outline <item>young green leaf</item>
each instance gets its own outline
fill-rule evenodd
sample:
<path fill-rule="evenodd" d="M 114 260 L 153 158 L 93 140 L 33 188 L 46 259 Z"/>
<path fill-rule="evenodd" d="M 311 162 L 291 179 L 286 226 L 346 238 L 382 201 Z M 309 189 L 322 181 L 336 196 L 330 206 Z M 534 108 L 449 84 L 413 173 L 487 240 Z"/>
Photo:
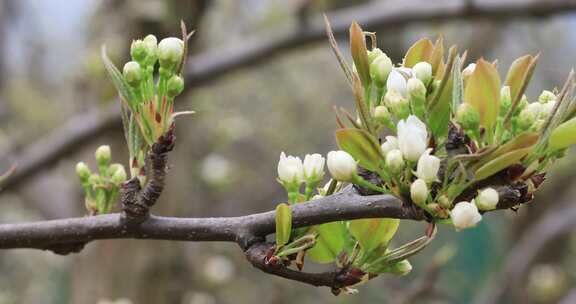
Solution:
<path fill-rule="evenodd" d="M 566 148 L 576 143 L 576 117 L 561 124 L 552 131 L 549 138 L 548 142 L 548 146 L 550 150 L 554 151 Z"/>
<path fill-rule="evenodd" d="M 511 96 L 511 100 L 515 100 L 515 99 L 520 97 L 523 92 L 524 83 L 530 80 L 529 79 L 530 71 L 533 70 L 533 66 L 536 64 L 535 57 L 530 55 L 526 55 L 516 59 L 511 65 L 505 80 L 504 85 L 510 87 Z"/>
<path fill-rule="evenodd" d="M 105 68 L 108 73 L 113 84 L 117 90 L 122 100 L 127 103 L 131 111 L 135 113 L 136 102 L 135 97 L 129 85 L 125 80 L 123 75 L 116 67 L 112 62 L 107 55 L 106 48 L 105 46 L 102 46 L 101 55 Z"/>
<path fill-rule="evenodd" d="M 365 38 L 364 33 L 360 26 L 355 22 L 353 22 L 350 28 L 350 45 L 351 53 L 356 69 L 361 81 L 364 88 L 370 87 L 371 80 L 369 70 L 369 62 Z"/>
<path fill-rule="evenodd" d="M 277 248 L 282 246 L 289 242 L 290 238 L 292 223 L 292 213 L 291 209 L 289 205 L 285 203 L 280 203 L 276 208 L 275 220 L 276 224 L 276 244 Z"/>
<path fill-rule="evenodd" d="M 470 77 L 468 78 L 464 94 L 466 102 L 472 105 L 477 110 L 480 115 L 480 122 L 481 126 L 485 127 L 488 134 L 491 134 L 494 125 L 498 117 L 500 97 L 500 78 L 497 70 L 494 64 L 488 62 L 483 59 L 479 59 L 476 64 L 476 68 Z"/>
<path fill-rule="evenodd" d="M 373 171 L 377 170 L 384 161 L 380 146 L 374 136 L 364 130 L 348 128 L 349 129 L 340 129 L 336 131 L 336 140 L 340 148 L 350 154 L 353 158 L 359 162 L 359 165 L 369 170 Z"/>
<path fill-rule="evenodd" d="M 405 56 L 403 66 L 411 68 L 416 64 L 423 61 L 429 62 L 431 57 L 434 50 L 434 46 L 431 41 L 427 38 L 422 38 L 412 45 L 407 52 Z"/>
<path fill-rule="evenodd" d="M 507 153 L 500 156 L 496 158 L 482 166 L 475 172 L 474 176 L 476 180 L 482 180 L 489 177 L 510 166 L 518 162 L 532 150 L 532 147 L 528 147 L 526 148 L 518 149 Z"/>
<path fill-rule="evenodd" d="M 443 37 L 439 37 L 435 43 L 433 50 L 430 56 L 429 63 L 431 64 L 433 73 L 435 75 L 437 74 L 443 63 L 444 55 L 444 44 Z"/>
<path fill-rule="evenodd" d="M 349 228 L 350 233 L 356 238 L 365 252 L 368 252 L 378 247 L 386 247 L 389 242 L 397 231 L 399 224 L 399 219 L 377 219 L 361 219 L 350 221 Z"/>
<path fill-rule="evenodd" d="M 307 251 L 308 256 L 314 261 L 318 263 L 329 263 L 335 260 L 343 249 L 347 239 L 348 235 L 345 224 L 344 222 L 333 222 L 319 225 L 312 227 L 312 231 L 318 233 L 315 246 Z"/>

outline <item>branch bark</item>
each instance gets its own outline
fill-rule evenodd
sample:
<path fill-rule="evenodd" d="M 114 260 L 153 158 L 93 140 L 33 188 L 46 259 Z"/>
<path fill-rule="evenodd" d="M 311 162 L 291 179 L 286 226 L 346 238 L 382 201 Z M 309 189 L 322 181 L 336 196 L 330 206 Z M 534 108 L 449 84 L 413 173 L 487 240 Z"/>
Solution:
<path fill-rule="evenodd" d="M 356 20 L 366 28 L 376 29 L 380 28 L 397 30 L 403 26 L 426 22 L 441 22 L 457 20 L 487 19 L 505 21 L 521 18 L 547 17 L 552 15 L 569 13 L 576 10 L 576 0 L 560 1 L 506 1 L 468 5 L 466 1 L 444 1 L 423 1 L 416 3 L 396 3 L 389 5 L 370 4 L 338 11 L 330 14 L 331 21 L 335 35 L 341 37 L 347 34 L 350 22 Z M 120 113 L 115 104 L 102 110 L 98 110 L 73 118 L 61 127 L 22 150 L 10 153 L 13 157 L 5 156 L 0 160 L 0 164 L 7 168 L 13 163 L 18 163 L 18 171 L 0 186 L 5 189 L 16 187 L 46 168 L 50 167 L 60 158 L 74 151 L 83 144 L 111 129 L 120 128 Z M 254 65 L 273 58 L 287 51 L 317 42 L 326 40 L 322 20 L 316 19 L 305 29 L 299 29 L 283 35 L 279 35 L 272 39 L 253 39 L 238 47 L 232 48 L 227 51 L 208 51 L 200 55 L 192 56 L 187 65 L 186 78 L 188 89 L 213 80 L 229 72 Z"/>

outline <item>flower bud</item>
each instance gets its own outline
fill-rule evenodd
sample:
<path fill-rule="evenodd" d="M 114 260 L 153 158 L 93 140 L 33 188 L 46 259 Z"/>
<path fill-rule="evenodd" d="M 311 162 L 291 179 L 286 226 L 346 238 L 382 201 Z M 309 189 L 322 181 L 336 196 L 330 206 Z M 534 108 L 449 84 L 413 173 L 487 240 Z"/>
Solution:
<path fill-rule="evenodd" d="M 530 128 L 539 117 L 542 110 L 542 105 L 539 103 L 529 103 L 520 113 L 518 119 L 518 124 L 520 129 L 526 129 Z"/>
<path fill-rule="evenodd" d="M 509 86 L 504 86 L 501 88 L 500 95 L 500 115 L 506 115 L 506 114 L 510 108 L 512 103 L 511 96 L 511 91 Z"/>
<path fill-rule="evenodd" d="M 438 180 L 437 176 L 440 166 L 441 161 L 437 156 L 430 155 L 431 149 L 427 149 L 420 157 L 417 164 L 417 170 L 416 174 L 419 178 L 424 180 L 425 182 L 430 183 Z"/>
<path fill-rule="evenodd" d="M 304 179 L 308 182 L 318 182 L 323 178 L 324 174 L 324 167 L 325 161 L 324 157 L 319 154 L 307 154 L 304 159 L 303 165 Z"/>
<path fill-rule="evenodd" d="M 133 60 L 137 61 L 138 62 L 144 62 L 146 58 L 147 53 L 145 43 L 141 40 L 134 40 L 131 45 L 130 53 Z"/>
<path fill-rule="evenodd" d="M 529 131 L 534 132 L 540 132 L 543 128 L 546 123 L 546 120 L 544 119 L 538 119 L 530 126 Z"/>
<path fill-rule="evenodd" d="M 556 103 L 556 101 L 555 100 L 551 100 L 546 103 L 542 104 L 541 111 L 539 117 L 540 119 L 544 119 L 548 118 L 551 114 L 553 110 Z"/>
<path fill-rule="evenodd" d="M 518 105 L 516 110 L 518 114 L 521 110 L 522 110 L 526 108 L 530 103 L 529 103 L 526 95 L 523 95 Z"/>
<path fill-rule="evenodd" d="M 393 149 L 386 154 L 385 163 L 386 167 L 393 173 L 397 173 L 401 172 L 404 168 L 405 167 L 405 163 L 403 158 L 402 153 L 399 149 Z"/>
<path fill-rule="evenodd" d="M 373 61 L 382 55 L 386 55 L 378 48 L 375 48 L 371 50 L 368 50 L 368 55 L 369 63 L 375 62 Z"/>
<path fill-rule="evenodd" d="M 467 103 L 462 103 L 459 107 L 456 114 L 456 121 L 461 125 L 463 129 L 468 130 L 478 130 L 480 121 L 480 116 L 477 110 L 471 105 Z"/>
<path fill-rule="evenodd" d="M 168 97 L 173 98 L 179 95 L 183 91 L 184 87 L 184 82 L 183 78 L 177 75 L 173 75 L 168 81 L 167 84 L 167 88 L 166 93 Z"/>
<path fill-rule="evenodd" d="M 300 184 L 303 180 L 303 165 L 301 159 L 298 157 L 290 156 L 286 156 L 284 152 L 281 152 L 280 158 L 277 169 L 279 178 L 281 182 L 288 184 Z"/>
<path fill-rule="evenodd" d="M 383 87 L 386 82 L 390 73 L 392 70 L 393 65 L 391 60 L 386 54 L 382 53 L 382 54 L 375 58 L 370 65 L 369 70 L 371 77 L 378 87 Z"/>
<path fill-rule="evenodd" d="M 162 39 L 158 45 L 158 56 L 160 61 L 160 65 L 166 67 L 173 67 L 181 61 L 183 54 L 184 49 L 184 45 L 182 40 L 174 37 L 170 37 Z"/>
<path fill-rule="evenodd" d="M 383 105 L 381 105 L 374 108 L 374 116 L 377 120 L 382 121 L 386 121 L 390 120 L 390 112 L 389 112 L 387 107 Z"/>
<path fill-rule="evenodd" d="M 450 208 L 452 204 L 450 199 L 445 195 L 444 194 L 440 196 L 439 197 L 437 200 L 438 204 L 443 208 L 447 208 L 446 209 Z"/>
<path fill-rule="evenodd" d="M 474 63 L 470 63 L 462 72 L 462 76 L 466 78 L 470 76 L 471 76 L 474 71 L 476 67 L 476 64 Z"/>
<path fill-rule="evenodd" d="M 402 276 L 406 275 L 410 273 L 413 267 L 412 266 L 408 260 L 402 260 L 390 266 L 389 270 L 389 274 L 390 273 Z"/>
<path fill-rule="evenodd" d="M 410 191 L 410 195 L 413 202 L 417 204 L 425 204 L 428 197 L 428 189 L 427 185 L 425 181 L 421 179 L 417 179 L 411 184 Z"/>
<path fill-rule="evenodd" d="M 107 166 L 111 159 L 111 151 L 110 146 L 106 145 L 101 145 L 103 146 L 98 147 L 96 151 L 95 152 L 95 158 L 99 166 Z"/>
<path fill-rule="evenodd" d="M 412 70 L 413 74 L 417 79 L 421 80 L 424 85 L 427 85 L 430 81 L 432 77 L 432 66 L 427 62 L 419 62 L 413 66 Z"/>
<path fill-rule="evenodd" d="M 407 83 L 408 96 L 410 100 L 410 104 L 415 115 L 421 118 L 425 118 L 426 106 L 426 88 L 424 84 L 420 79 L 416 78 L 410 78 Z"/>
<path fill-rule="evenodd" d="M 416 78 L 410 78 L 407 82 L 407 89 L 409 96 L 413 96 L 424 97 L 426 96 L 426 88 L 424 84 L 420 79 Z"/>
<path fill-rule="evenodd" d="M 357 168 L 356 162 L 351 155 L 344 151 L 330 151 L 327 156 L 327 163 L 328 169 L 331 174 L 333 178 L 339 181 L 350 181 L 355 174 L 356 174 Z"/>
<path fill-rule="evenodd" d="M 475 204 L 463 201 L 456 204 L 452 210 L 450 214 L 453 224 L 457 230 L 473 227 L 475 226 L 481 221 L 482 217 L 477 208 Z"/>
<path fill-rule="evenodd" d="M 396 137 L 392 136 L 386 136 L 386 140 L 383 144 L 382 142 L 381 149 L 384 156 L 385 156 L 391 151 L 395 149 L 399 149 L 398 141 Z"/>
<path fill-rule="evenodd" d="M 390 72 L 386 81 L 386 87 L 388 91 L 388 92 L 393 91 L 397 92 L 398 93 L 402 96 L 407 96 L 407 82 L 405 77 L 398 71 L 394 69 L 393 68 Z"/>
<path fill-rule="evenodd" d="M 149 62 L 153 62 L 156 60 L 158 53 L 158 47 L 157 38 L 153 35 L 151 34 L 146 36 L 143 40 L 143 42 Z"/>
<path fill-rule="evenodd" d="M 123 70 L 123 74 L 125 79 L 127 83 L 134 87 L 136 87 L 140 82 L 142 78 L 142 73 L 141 68 L 139 63 L 135 61 L 130 61 L 125 64 Z"/>
<path fill-rule="evenodd" d="M 126 171 L 125 170 L 123 166 L 118 164 L 114 164 L 116 165 L 120 165 L 115 168 L 115 169 L 111 174 L 111 182 L 117 185 L 119 185 L 125 181 L 126 181 L 127 177 Z"/>
<path fill-rule="evenodd" d="M 90 177 L 91 173 L 91 172 L 87 165 L 83 162 L 78 162 L 75 168 L 77 174 L 81 181 L 83 183 L 87 182 Z"/>
<path fill-rule="evenodd" d="M 479 210 L 481 210 L 486 211 L 495 209 L 499 200 L 499 195 L 498 193 L 495 189 L 491 188 L 487 188 L 482 190 L 481 190 L 478 195 L 474 201 Z"/>
<path fill-rule="evenodd" d="M 552 92 L 547 90 L 543 90 L 541 94 L 538 99 L 539 102 L 544 104 L 549 102 L 551 101 L 555 101 L 556 99 L 556 95 Z"/>
<path fill-rule="evenodd" d="M 411 115 L 405 120 L 400 120 L 397 125 L 398 145 L 405 159 L 409 161 L 416 162 L 425 151 L 427 147 L 427 134 L 426 125 L 415 116 Z"/>
<path fill-rule="evenodd" d="M 395 116 L 401 119 L 407 118 L 410 113 L 409 101 L 398 92 L 394 90 L 390 90 L 386 92 L 384 99 L 385 104 L 387 105 Z"/>

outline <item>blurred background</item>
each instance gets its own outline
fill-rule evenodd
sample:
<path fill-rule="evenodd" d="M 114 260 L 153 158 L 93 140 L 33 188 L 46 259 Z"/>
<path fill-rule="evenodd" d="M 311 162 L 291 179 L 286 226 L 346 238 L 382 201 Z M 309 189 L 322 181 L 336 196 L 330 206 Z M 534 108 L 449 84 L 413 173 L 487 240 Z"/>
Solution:
<path fill-rule="evenodd" d="M 348 56 L 345 38 L 350 21 L 357 20 L 366 30 L 378 32 L 379 46 L 398 63 L 409 46 L 419 38 L 443 36 L 447 44 L 456 44 L 469 51 L 469 60 L 497 58 L 502 76 L 515 57 L 542 52 L 528 95 L 532 102 L 542 90 L 560 86 L 571 68 L 576 65 L 576 1 L 522 0 L 400 0 L 243 0 L 122 1 L 100 0 L 51 1 L 31 0 L 0 0 L 0 172 L 4 172 L 17 162 L 18 170 L 4 185 L 0 197 L 0 223 L 13 223 L 84 215 L 83 194 L 73 168 L 80 159 L 94 166 L 93 151 L 101 144 L 111 144 L 114 161 L 126 164 L 127 153 L 122 136 L 115 91 L 104 73 L 99 55 L 100 45 L 105 44 L 118 67 L 128 60 L 130 42 L 153 32 L 157 37 L 178 36 L 180 18 L 197 31 L 191 42 L 191 58 L 188 64 L 186 93 L 177 99 L 178 110 L 197 110 L 197 114 L 177 121 L 177 147 L 170 157 L 171 168 L 166 188 L 153 212 L 160 215 L 190 217 L 241 215 L 269 210 L 285 199 L 281 186 L 275 182 L 277 161 L 281 151 L 296 155 L 315 152 L 324 154 L 335 148 L 333 104 L 353 109 L 352 95 L 329 48 L 320 18 L 325 11 L 331 20 L 343 51 Z M 334 297 L 327 288 L 315 288 L 267 275 L 251 267 L 235 244 L 124 240 L 92 242 L 79 254 L 64 257 L 35 250 L 0 251 L 0 304 L 23 303 L 171 303 L 196 304 L 243 303 L 576 303 L 576 201 L 575 155 L 556 166 L 534 202 L 517 211 L 493 212 L 475 229 L 457 233 L 443 226 L 434 244 L 411 260 L 415 270 L 406 277 L 381 276 L 360 287 L 359 295 Z M 407 240 L 423 234 L 424 223 L 402 223 L 397 240 Z M 438 252 L 446 252 L 446 245 L 456 249 L 454 256 L 438 269 Z"/>

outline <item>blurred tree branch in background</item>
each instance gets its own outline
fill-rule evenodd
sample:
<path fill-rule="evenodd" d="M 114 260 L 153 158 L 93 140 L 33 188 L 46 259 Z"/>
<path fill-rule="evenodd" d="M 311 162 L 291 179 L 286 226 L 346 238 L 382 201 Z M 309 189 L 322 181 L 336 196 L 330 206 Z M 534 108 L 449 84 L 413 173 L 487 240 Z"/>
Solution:
<path fill-rule="evenodd" d="M 354 19 L 368 28 L 382 28 L 397 29 L 404 26 L 425 22 L 441 22 L 453 20 L 485 19 L 507 21 L 517 18 L 541 18 L 556 14 L 565 14 L 576 10 L 576 0 L 561 1 L 534 1 L 530 2 L 508 1 L 477 5 L 473 2 L 457 1 L 422 1 L 417 6 L 413 2 L 394 6 L 367 4 L 337 11 L 329 14 L 335 35 L 339 37 L 347 33 L 349 23 Z M 13 162 L 18 165 L 17 171 L 7 180 L 0 187 L 7 189 L 18 186 L 40 171 L 51 166 L 58 159 L 76 150 L 78 147 L 110 129 L 120 127 L 120 112 L 116 105 L 112 105 L 105 109 L 88 113 L 72 119 L 46 136 L 41 140 L 19 151 L 12 152 L 0 159 L 0 164 L 4 167 Z M 240 47 L 218 52 L 208 51 L 190 58 L 185 76 L 187 89 L 206 83 L 235 70 L 259 64 L 283 53 L 309 44 L 326 40 L 321 20 L 314 20 L 311 26 L 272 38 L 248 40 Z"/>

